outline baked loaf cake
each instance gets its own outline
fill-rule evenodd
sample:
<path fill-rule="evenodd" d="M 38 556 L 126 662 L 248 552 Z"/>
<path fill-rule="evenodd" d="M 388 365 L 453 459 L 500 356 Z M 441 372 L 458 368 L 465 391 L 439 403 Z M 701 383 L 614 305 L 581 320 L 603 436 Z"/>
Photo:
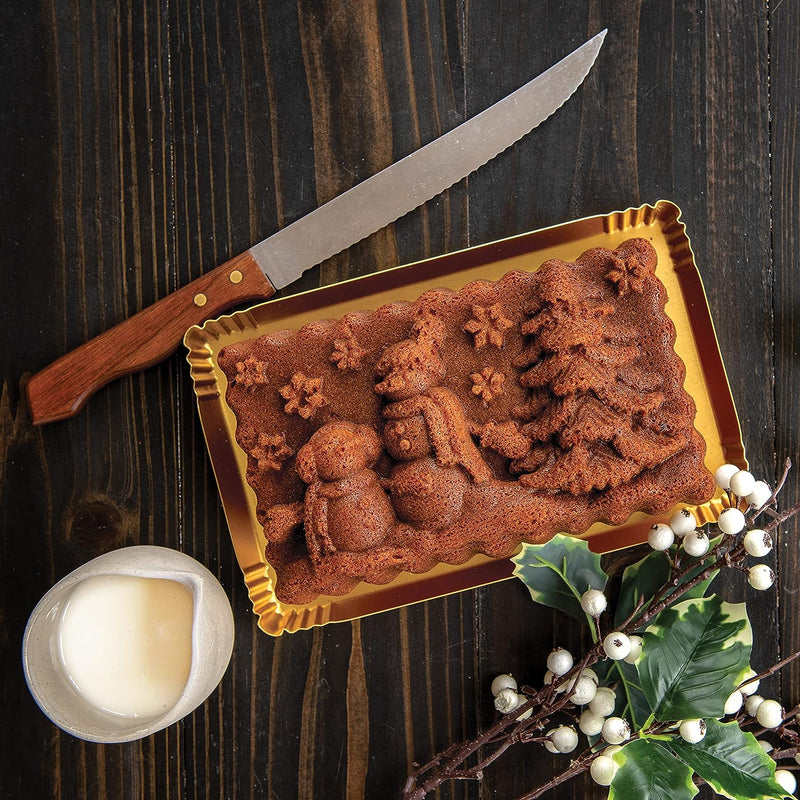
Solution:
<path fill-rule="evenodd" d="M 622 523 L 635 511 L 660 514 L 679 502 L 701 503 L 713 494 L 713 479 L 704 466 L 705 444 L 694 427 L 695 405 L 683 388 L 684 365 L 674 351 L 675 329 L 664 311 L 666 292 L 654 273 L 657 253 L 645 239 L 629 239 L 614 251 L 598 248 L 587 251 L 574 263 L 550 260 L 535 272 L 514 271 L 495 282 L 477 281 L 460 290 L 434 289 L 417 298 L 224 347 L 218 361 L 228 380 L 226 399 L 237 420 L 236 440 L 248 456 L 247 479 L 257 498 L 257 514 L 267 539 L 266 558 L 277 572 L 276 595 L 283 602 L 301 605 L 319 596 L 345 594 L 360 582 L 387 583 L 401 571 L 425 572 L 439 562 L 461 564 L 477 553 L 507 558 L 524 542 L 543 542 L 559 531 L 582 532 L 596 522 Z"/>

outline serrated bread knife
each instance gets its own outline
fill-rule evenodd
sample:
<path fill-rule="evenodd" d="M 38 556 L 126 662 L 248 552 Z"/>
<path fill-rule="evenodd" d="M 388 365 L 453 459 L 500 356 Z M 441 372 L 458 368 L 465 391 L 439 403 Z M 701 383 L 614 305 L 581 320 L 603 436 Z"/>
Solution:
<path fill-rule="evenodd" d="M 239 255 L 70 352 L 33 376 L 26 386 L 33 423 L 41 424 L 74 416 L 94 392 L 111 381 L 161 361 L 178 347 L 187 329 L 237 304 L 269 297 L 298 278 L 305 271 L 377 231 L 445 190 L 496 156 L 552 115 L 578 88 L 593 65 L 605 37 L 605 30 L 521 88 L 446 134 L 357 185 Z"/>

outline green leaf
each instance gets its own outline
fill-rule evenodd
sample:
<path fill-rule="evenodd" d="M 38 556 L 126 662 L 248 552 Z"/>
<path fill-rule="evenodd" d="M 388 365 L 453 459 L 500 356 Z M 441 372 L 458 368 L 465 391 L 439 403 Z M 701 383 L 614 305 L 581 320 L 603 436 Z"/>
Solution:
<path fill-rule="evenodd" d="M 665 553 L 654 551 L 639 561 L 627 567 L 623 573 L 615 618 L 615 626 L 627 620 L 634 610 L 641 597 L 645 598 L 644 608 L 656 591 L 668 580 L 670 573 L 669 559 Z"/>
<path fill-rule="evenodd" d="M 651 715 L 652 710 L 640 684 L 637 671 L 634 666 L 623 661 L 614 661 L 614 666 L 620 681 L 620 685 L 617 689 L 618 707 L 614 713 L 621 716 L 627 716 L 633 723 L 634 727 L 637 731 Z M 613 670 L 609 675 L 609 680 L 613 679 L 614 675 Z"/>
<path fill-rule="evenodd" d="M 788 796 L 774 778 L 775 762 L 765 753 L 752 734 L 743 732 L 737 722 L 721 723 L 713 719 L 708 719 L 706 737 L 698 744 L 689 744 L 678 738 L 669 745 L 683 761 L 707 782 L 717 793 L 736 800 L 765 800 L 769 798 L 781 798 Z"/>
<path fill-rule="evenodd" d="M 615 625 L 619 625 L 630 617 L 639 601 L 643 597 L 642 609 L 646 609 L 655 594 L 668 581 L 670 574 L 670 562 L 666 553 L 654 551 L 624 570 L 620 590 L 620 595 L 615 616 Z M 710 561 L 701 559 L 680 581 L 677 585 L 668 589 L 664 597 L 677 596 L 679 588 L 693 579 L 709 565 Z M 702 597 L 718 573 L 716 570 L 711 577 L 676 598 L 681 600 L 697 597 Z M 718 541 L 714 539 L 712 546 Z"/>
<path fill-rule="evenodd" d="M 651 740 L 636 740 L 628 743 L 612 757 L 621 765 L 613 779 L 608 796 L 609 800 L 689 800 L 697 794 L 698 789 L 692 781 L 692 770 L 672 753 L 658 742 Z"/>
<path fill-rule="evenodd" d="M 581 621 L 588 619 L 580 606 L 580 596 L 590 588 L 604 590 L 608 576 L 600 567 L 601 560 L 599 555 L 591 552 L 586 541 L 558 533 L 547 543 L 540 545 L 525 544 L 520 553 L 512 559 L 516 565 L 514 574 L 526 584 L 535 602 L 563 611 Z"/>
<path fill-rule="evenodd" d="M 625 717 L 630 720 L 635 730 L 639 730 L 652 713 L 650 706 L 640 686 L 638 673 L 635 666 L 623 661 L 613 661 L 609 659 L 601 659 L 592 666 L 599 678 L 600 685 L 616 685 L 615 689 L 617 700 L 613 715 Z"/>
<path fill-rule="evenodd" d="M 722 717 L 726 700 L 747 674 L 752 644 L 752 632 L 744 604 L 727 604 L 714 595 L 710 597 L 684 601 L 662 611 L 644 633 L 642 654 L 637 664 L 641 686 L 658 720 L 679 720 L 689 718 Z"/>

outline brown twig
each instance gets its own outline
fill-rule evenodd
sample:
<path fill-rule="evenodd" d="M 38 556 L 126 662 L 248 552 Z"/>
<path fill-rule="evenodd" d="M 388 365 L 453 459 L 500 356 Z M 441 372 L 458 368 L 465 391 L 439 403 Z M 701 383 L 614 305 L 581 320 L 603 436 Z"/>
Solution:
<path fill-rule="evenodd" d="M 572 761 L 570 767 L 566 770 L 558 775 L 553 777 L 551 780 L 519 798 L 518 800 L 535 800 L 557 786 L 562 784 L 590 768 L 592 762 L 597 754 L 590 752 Z"/>
<path fill-rule="evenodd" d="M 737 561 L 744 556 L 744 547 L 740 544 L 731 549 L 726 549 L 725 539 L 709 553 L 718 555 L 716 559 L 693 578 L 684 583 L 680 581 L 696 568 L 696 563 L 686 565 L 676 574 L 655 594 L 653 599 L 638 618 L 634 618 L 622 631 L 627 633 L 628 627 L 632 630 L 640 629 L 667 607 L 676 601 L 676 599 L 702 583 L 724 566 L 728 567 L 735 566 Z"/>
<path fill-rule="evenodd" d="M 798 651 L 776 663 L 763 672 L 753 677 L 745 679 L 737 688 L 739 689 L 753 682 L 762 680 L 777 672 L 785 666 L 800 657 L 800 651 Z"/>
<path fill-rule="evenodd" d="M 789 519 L 800 513 L 800 503 L 798 503 L 776 517 L 767 525 L 762 529 L 766 532 L 770 532 Z"/>
<path fill-rule="evenodd" d="M 751 521 L 754 521 L 761 513 L 770 509 L 784 485 L 792 465 L 791 459 L 787 458 L 784 463 L 784 467 L 781 477 L 778 482 L 769 499 L 759 509 L 755 509 L 751 517 Z"/>

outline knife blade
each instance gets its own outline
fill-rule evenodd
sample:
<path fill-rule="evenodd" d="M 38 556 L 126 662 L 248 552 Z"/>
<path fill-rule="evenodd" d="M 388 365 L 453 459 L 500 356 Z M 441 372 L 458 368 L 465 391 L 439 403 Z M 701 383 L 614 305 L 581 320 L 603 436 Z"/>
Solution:
<path fill-rule="evenodd" d="M 266 300 L 278 290 L 292 283 L 304 272 L 396 220 L 467 176 L 535 128 L 566 102 L 584 80 L 595 61 L 607 32 L 603 30 L 569 55 L 514 92 L 442 136 L 362 182 L 242 253 L 58 359 L 30 378 L 26 387 L 31 418 L 36 425 L 74 416 L 95 391 L 118 377 L 148 367 L 170 355 L 179 345 L 187 329 L 235 305 L 254 300 Z"/>

